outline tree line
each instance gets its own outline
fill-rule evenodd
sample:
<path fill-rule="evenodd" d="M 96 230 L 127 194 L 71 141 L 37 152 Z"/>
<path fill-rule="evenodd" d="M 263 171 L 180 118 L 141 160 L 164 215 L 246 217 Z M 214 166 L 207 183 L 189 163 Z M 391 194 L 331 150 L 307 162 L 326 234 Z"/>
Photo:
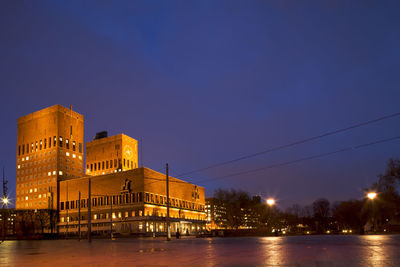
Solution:
<path fill-rule="evenodd" d="M 285 231 L 297 233 L 302 232 L 329 233 L 346 231 L 363 234 L 366 228 L 370 231 L 379 232 L 394 230 L 400 232 L 400 196 L 399 192 L 400 182 L 400 159 L 389 159 L 385 173 L 378 175 L 376 182 L 364 190 L 365 194 L 369 192 L 376 192 L 376 199 L 370 199 L 364 196 L 359 199 L 353 199 L 331 203 L 326 198 L 319 198 L 309 205 L 303 206 L 295 204 L 283 211 L 274 206 L 267 206 L 260 196 L 252 196 L 245 191 L 232 189 L 231 190 L 217 189 L 214 193 L 213 203 L 217 209 L 214 220 L 217 228 L 232 229 L 241 229 L 246 228 L 265 229 L 269 231 Z"/>

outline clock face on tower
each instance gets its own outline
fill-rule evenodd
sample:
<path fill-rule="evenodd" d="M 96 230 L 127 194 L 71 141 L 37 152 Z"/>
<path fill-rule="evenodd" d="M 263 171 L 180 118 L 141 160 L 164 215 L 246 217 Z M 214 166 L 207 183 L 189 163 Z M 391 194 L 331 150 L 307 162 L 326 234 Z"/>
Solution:
<path fill-rule="evenodd" d="M 124 154 L 125 158 L 129 159 L 133 158 L 133 149 L 130 147 L 132 146 L 126 145 L 124 147 Z"/>

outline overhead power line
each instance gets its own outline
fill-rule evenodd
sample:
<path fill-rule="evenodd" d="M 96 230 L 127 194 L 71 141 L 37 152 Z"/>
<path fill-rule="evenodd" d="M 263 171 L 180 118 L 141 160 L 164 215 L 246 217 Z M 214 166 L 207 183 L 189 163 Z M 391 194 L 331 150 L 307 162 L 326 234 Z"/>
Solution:
<path fill-rule="evenodd" d="M 271 148 L 262 151 L 247 155 L 237 158 L 231 160 L 225 161 L 189 171 L 176 176 L 177 178 L 191 174 L 214 168 L 229 164 L 246 159 L 273 152 L 305 143 L 319 139 L 329 136 L 344 132 L 357 128 L 385 120 L 400 116 L 400 112 L 387 115 L 372 120 L 366 121 L 343 128 L 331 131 L 318 135 L 297 141 L 290 143 Z"/>
<path fill-rule="evenodd" d="M 264 170 L 269 169 L 280 167 L 287 165 L 314 159 L 328 156 L 340 153 L 354 150 L 374 145 L 388 142 L 400 139 L 400 136 L 396 136 L 391 138 L 383 139 L 367 143 L 354 146 L 348 147 L 333 151 L 315 155 L 284 162 L 271 165 L 259 168 L 246 171 L 239 172 L 213 178 L 198 181 L 195 183 L 205 183 L 216 180 L 228 178 L 241 175 L 247 174 Z"/>

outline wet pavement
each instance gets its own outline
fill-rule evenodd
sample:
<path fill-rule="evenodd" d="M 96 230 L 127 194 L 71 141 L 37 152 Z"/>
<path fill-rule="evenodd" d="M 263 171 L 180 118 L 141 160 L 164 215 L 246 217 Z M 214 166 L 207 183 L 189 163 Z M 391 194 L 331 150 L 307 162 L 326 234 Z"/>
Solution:
<path fill-rule="evenodd" d="M 0 245 L 0 266 L 159 266 L 400 266 L 400 235 L 378 235 L 352 236 L 295 236 L 273 237 L 223 238 L 185 238 L 168 242 L 163 239 L 153 239 L 149 238 L 135 239 L 102 240 L 96 239 L 90 244 L 85 240 L 80 241 L 74 240 L 24 241 L 6 241 Z"/>

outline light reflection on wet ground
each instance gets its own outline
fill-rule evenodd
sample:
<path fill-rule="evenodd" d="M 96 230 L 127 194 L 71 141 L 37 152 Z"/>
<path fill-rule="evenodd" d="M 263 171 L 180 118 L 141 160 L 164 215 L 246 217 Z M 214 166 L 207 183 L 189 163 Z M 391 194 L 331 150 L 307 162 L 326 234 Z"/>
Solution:
<path fill-rule="evenodd" d="M 400 235 L 386 235 L 384 236 L 304 236 L 282 237 L 218 238 L 199 239 L 193 238 L 174 240 L 167 242 L 163 239 L 140 239 L 94 240 L 91 245 L 87 241 L 67 240 L 41 241 L 6 241 L 0 245 L 0 266 L 119 266 L 123 265 L 156 266 L 260 266 L 400 266 Z"/>

